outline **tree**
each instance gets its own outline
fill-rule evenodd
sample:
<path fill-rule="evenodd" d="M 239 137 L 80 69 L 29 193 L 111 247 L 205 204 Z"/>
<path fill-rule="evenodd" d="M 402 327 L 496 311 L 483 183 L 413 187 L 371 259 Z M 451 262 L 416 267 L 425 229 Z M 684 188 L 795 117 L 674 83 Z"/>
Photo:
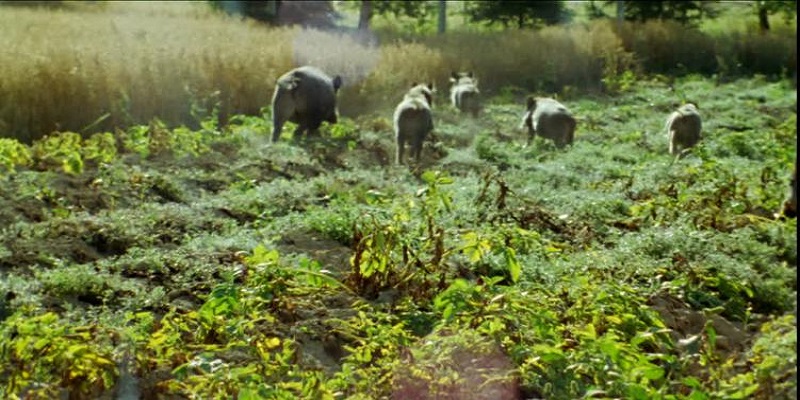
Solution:
<path fill-rule="evenodd" d="M 306 26 L 311 26 L 321 28 L 334 28 L 337 16 L 333 7 L 332 1 L 315 0 L 311 1 L 279 1 L 277 12 L 277 18 L 280 25 L 292 25 L 296 24 Z"/>
<path fill-rule="evenodd" d="M 225 1 L 211 1 L 212 7 L 222 10 L 230 14 L 243 16 L 267 23 L 279 25 L 287 25 L 298 24 L 306 26 L 313 26 L 323 28 L 333 28 L 336 15 L 331 1 L 316 0 L 312 1 L 296 1 L 274 0 L 259 1 L 255 0 L 247 0 L 239 1 L 227 0 Z"/>
<path fill-rule="evenodd" d="M 446 29 L 446 0 L 438 0 L 439 7 L 438 12 L 438 25 L 437 34 L 443 34 Z"/>
<path fill-rule="evenodd" d="M 465 6 L 465 12 L 473 23 L 483 21 L 490 25 L 500 23 L 507 27 L 514 23 L 518 28 L 535 27 L 543 24 L 550 25 L 568 21 L 572 15 L 565 5 L 563 1 L 524 1 L 497 0 L 493 1 L 476 1 L 468 2 Z"/>
<path fill-rule="evenodd" d="M 654 19 L 667 20 L 674 20 L 682 24 L 691 24 L 696 22 L 703 18 L 712 18 L 717 15 L 709 2 L 703 1 L 667 0 L 641 1 L 627 0 L 623 1 L 613 0 L 607 0 L 605 4 L 613 4 L 623 8 L 625 19 L 631 21 L 637 21 L 641 22 Z"/>
<path fill-rule="evenodd" d="M 360 8 L 358 30 L 369 30 L 370 21 L 372 17 L 372 1 L 368 0 L 362 0 Z"/>
<path fill-rule="evenodd" d="M 790 19 L 797 11 L 797 1 L 795 0 L 786 1 L 782 0 L 756 0 L 754 3 L 754 7 L 758 16 L 759 22 L 759 28 L 762 33 L 770 30 L 769 15 L 779 12 L 783 13 L 786 19 Z"/>
<path fill-rule="evenodd" d="M 609 16 L 603 11 L 602 7 L 597 4 L 595 0 L 589 0 L 586 4 L 587 10 L 587 14 L 589 19 L 595 19 L 606 18 Z"/>
<path fill-rule="evenodd" d="M 263 22 L 274 24 L 278 24 L 278 10 L 281 4 L 281 0 L 259 1 L 244 1 L 226 0 L 224 1 L 210 1 L 212 7 L 225 11 L 229 14 L 242 16 L 254 19 Z"/>
<path fill-rule="evenodd" d="M 369 28 L 371 18 L 375 15 L 387 15 L 391 14 L 396 17 L 404 16 L 420 20 L 426 19 L 433 11 L 434 6 L 429 1 L 403 0 L 362 0 L 360 8 L 359 25 L 359 29 L 365 30 Z"/>

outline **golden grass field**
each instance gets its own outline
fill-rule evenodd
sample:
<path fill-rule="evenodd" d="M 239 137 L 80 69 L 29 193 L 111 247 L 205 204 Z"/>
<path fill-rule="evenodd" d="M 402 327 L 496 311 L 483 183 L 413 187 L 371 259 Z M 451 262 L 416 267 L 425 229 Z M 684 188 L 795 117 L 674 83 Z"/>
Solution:
<path fill-rule="evenodd" d="M 796 28 L 775 29 L 766 36 L 741 30 L 709 34 L 668 23 L 627 24 L 619 33 L 609 21 L 584 22 L 532 31 L 481 32 L 462 30 L 439 36 L 426 36 L 411 40 L 390 39 L 385 34 L 377 47 L 346 33 L 330 33 L 293 27 L 270 27 L 213 12 L 201 2 L 101 2 L 97 5 L 72 3 L 60 8 L 1 7 L 0 17 L 0 136 L 14 137 L 27 143 L 52 131 L 74 131 L 86 134 L 159 118 L 169 125 L 193 123 L 192 106 L 208 109 L 218 102 L 222 122 L 231 114 L 256 114 L 269 104 L 276 77 L 295 66 L 313 64 L 344 78 L 339 108 L 344 117 L 379 111 L 397 101 L 412 81 L 433 81 L 444 99 L 451 70 L 472 69 L 479 77 L 482 90 L 490 93 L 508 85 L 532 92 L 555 92 L 567 87 L 591 90 L 602 89 L 602 78 L 613 78 L 626 71 L 665 72 L 684 69 L 688 72 L 735 74 L 745 73 L 786 74 L 796 66 Z"/>

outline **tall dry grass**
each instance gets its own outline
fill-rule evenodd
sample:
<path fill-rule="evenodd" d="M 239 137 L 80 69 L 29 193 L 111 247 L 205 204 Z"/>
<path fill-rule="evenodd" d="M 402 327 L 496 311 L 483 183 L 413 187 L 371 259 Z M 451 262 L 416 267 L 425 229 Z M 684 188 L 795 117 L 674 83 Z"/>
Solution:
<path fill-rule="evenodd" d="M 762 33 L 752 30 L 744 30 L 733 28 L 727 31 L 719 31 L 708 33 L 695 29 L 688 29 L 673 21 L 649 21 L 644 23 L 626 24 L 617 32 L 626 50 L 636 55 L 638 62 L 645 71 L 666 74 L 697 73 L 710 75 L 718 73 L 735 76 L 756 74 L 773 75 L 786 74 L 796 68 L 797 42 L 796 28 L 791 26 L 779 26 L 768 32 Z"/>
<path fill-rule="evenodd" d="M 537 31 L 524 31 L 514 30 L 493 34 L 471 33 L 459 33 L 433 37 L 426 41 L 429 47 L 440 49 L 446 63 L 446 68 L 457 70 L 471 69 L 478 73 L 482 87 L 489 90 L 509 85 L 522 87 L 534 91 L 554 91 L 566 85 L 599 90 L 604 73 L 614 73 L 636 68 L 632 56 L 623 49 L 621 41 L 606 22 L 598 22 L 588 25 L 577 25 L 565 27 L 547 27 Z"/>
<path fill-rule="evenodd" d="M 340 112 L 346 116 L 389 111 L 413 81 L 433 81 L 439 88 L 439 103 L 446 103 L 447 79 L 452 70 L 472 69 L 479 75 L 482 91 L 491 92 L 509 84 L 530 91 L 554 92 L 566 86 L 592 90 L 602 88 L 601 80 L 631 70 L 646 72 L 756 73 L 777 74 L 793 69 L 796 63 L 796 32 L 777 31 L 766 36 L 739 32 L 736 37 L 714 36 L 666 24 L 627 25 L 618 33 L 613 25 L 603 21 L 562 27 L 550 27 L 537 31 L 510 31 L 486 34 L 457 32 L 408 40 L 386 40 L 378 46 L 369 44 L 368 38 L 296 28 L 271 28 L 210 12 L 194 3 L 165 3 L 111 2 L 102 7 L 75 7 L 59 9 L 0 8 L 0 135 L 28 142 L 56 129 L 88 133 L 147 122 L 156 117 L 171 125 L 196 123 L 192 105 L 208 108 L 218 103 L 222 122 L 232 113 L 258 114 L 270 101 L 276 77 L 295 66 L 312 64 L 343 77 L 344 85 L 340 95 Z M 193 9 L 188 13 L 177 10 L 190 4 Z"/>
<path fill-rule="evenodd" d="M 29 140 L 56 129 L 79 130 L 104 115 L 109 115 L 98 127 L 107 129 L 125 124 L 145 122 L 156 116 L 168 122 L 175 123 L 190 120 L 191 100 L 206 98 L 218 90 L 228 109 L 254 113 L 268 101 L 269 95 L 266 85 L 250 83 L 274 81 L 275 76 L 292 65 L 291 57 L 283 48 L 291 39 L 292 31 L 288 29 L 269 30 L 255 25 L 235 22 L 224 18 L 189 18 L 169 16 L 19 9 L 1 9 L 0 22 L 5 34 L 0 36 L 0 129 L 4 135 Z M 246 46 L 230 45 L 246 41 Z"/>

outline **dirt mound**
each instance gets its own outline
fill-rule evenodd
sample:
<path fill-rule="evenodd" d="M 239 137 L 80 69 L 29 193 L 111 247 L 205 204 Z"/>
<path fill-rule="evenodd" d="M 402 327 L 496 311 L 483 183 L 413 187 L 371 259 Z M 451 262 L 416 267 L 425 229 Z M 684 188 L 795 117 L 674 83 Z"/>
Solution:
<path fill-rule="evenodd" d="M 742 323 L 729 321 L 718 315 L 707 315 L 701 311 L 694 310 L 687 304 L 680 299 L 666 292 L 662 292 L 649 298 L 648 305 L 659 313 L 666 326 L 670 329 L 673 340 L 677 343 L 689 343 L 703 335 L 708 323 L 716 333 L 716 350 L 726 355 L 740 352 L 746 349 L 752 339 L 754 332 L 749 332 Z"/>
<path fill-rule="evenodd" d="M 330 271 L 338 279 L 342 279 L 350 270 L 350 258 L 354 251 L 336 241 L 319 237 L 313 233 L 303 232 L 291 232 L 284 235 L 278 243 L 278 249 L 281 254 L 289 254 L 294 253 L 307 255 L 314 260 L 320 263 L 323 269 Z"/>

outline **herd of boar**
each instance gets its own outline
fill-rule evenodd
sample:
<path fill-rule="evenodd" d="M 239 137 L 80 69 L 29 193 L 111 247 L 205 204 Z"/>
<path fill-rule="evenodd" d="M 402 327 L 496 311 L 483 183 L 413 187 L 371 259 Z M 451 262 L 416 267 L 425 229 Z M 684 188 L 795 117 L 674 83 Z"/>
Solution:
<path fill-rule="evenodd" d="M 298 125 L 293 135 L 297 138 L 304 133 L 311 135 L 316 134 L 322 122 L 337 123 L 336 95 L 342 84 L 341 76 L 331 77 L 319 69 L 311 66 L 304 66 L 292 70 L 278 78 L 272 100 L 273 114 L 273 129 L 272 140 L 277 142 L 283 127 L 288 120 Z M 393 122 L 397 148 L 395 162 L 402 165 L 405 145 L 410 144 L 410 156 L 418 162 L 424 141 L 433 128 L 432 101 L 435 90 L 433 83 L 423 84 L 413 83 L 394 111 Z M 523 119 L 523 127 L 527 129 L 529 145 L 536 135 L 553 141 L 559 148 L 573 143 L 577 120 L 564 105 L 552 98 L 528 97 L 526 104 L 526 109 Z M 669 138 L 669 153 L 679 156 L 698 143 L 701 137 L 702 121 L 695 104 L 687 103 L 668 116 L 665 131 Z M 461 112 L 477 116 L 481 108 L 478 82 L 472 73 L 453 72 L 451 77 L 450 100 L 453 106 Z"/>
<path fill-rule="evenodd" d="M 293 135 L 298 139 L 302 134 L 315 135 L 323 122 L 337 123 L 336 95 L 343 82 L 339 75 L 332 78 L 318 68 L 304 66 L 292 70 L 278 78 L 272 100 L 273 114 L 273 142 L 278 141 L 282 128 L 288 120 L 298 125 Z M 402 165 L 406 144 L 410 144 L 410 156 L 418 163 L 425 138 L 435 129 L 432 114 L 434 83 L 420 84 L 414 82 L 395 109 L 393 120 L 396 148 L 395 162 Z M 573 143 L 576 126 L 576 120 L 569 109 L 555 99 L 531 96 L 527 98 L 522 124 L 528 134 L 528 145 L 538 135 L 552 141 L 560 148 Z M 701 140 L 702 119 L 695 104 L 687 103 L 669 115 L 664 129 L 669 139 L 669 153 L 680 158 Z M 453 72 L 450 79 L 450 99 L 453 106 L 461 112 L 477 116 L 481 107 L 477 80 L 472 73 Z M 792 176 L 790 197 L 785 203 L 781 214 L 791 217 L 796 215 L 796 161 L 795 170 Z"/>

